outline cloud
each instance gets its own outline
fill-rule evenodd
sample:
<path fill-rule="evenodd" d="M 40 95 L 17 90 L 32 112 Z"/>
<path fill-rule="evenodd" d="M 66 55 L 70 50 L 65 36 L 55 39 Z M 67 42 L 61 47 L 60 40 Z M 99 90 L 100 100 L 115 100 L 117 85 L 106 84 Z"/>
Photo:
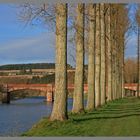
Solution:
<path fill-rule="evenodd" d="M 54 61 L 55 53 L 55 34 L 51 32 L 49 33 L 43 33 L 36 36 L 28 37 L 21 39 L 16 39 L 12 41 L 0 44 L 0 63 L 14 63 L 19 62 L 42 61 Z"/>
<path fill-rule="evenodd" d="M 17 19 L 16 14 L 18 10 L 13 4 L 0 4 L 0 15 L 1 19 L 0 26 L 0 64 L 17 63 L 39 62 L 47 62 L 54 61 L 55 53 L 54 49 L 55 43 L 55 37 L 54 33 L 48 31 L 47 29 L 30 26 L 23 28 L 24 27 Z"/>

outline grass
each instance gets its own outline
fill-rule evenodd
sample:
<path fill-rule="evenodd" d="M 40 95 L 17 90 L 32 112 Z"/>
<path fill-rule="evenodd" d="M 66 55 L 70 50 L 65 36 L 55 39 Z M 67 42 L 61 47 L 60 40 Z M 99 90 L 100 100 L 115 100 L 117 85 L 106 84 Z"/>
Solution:
<path fill-rule="evenodd" d="M 60 122 L 59 121 L 51 122 L 46 118 L 42 119 L 38 124 L 34 125 L 32 129 L 22 135 L 23 136 L 140 136 L 140 99 L 135 98 L 130 97 L 132 98 L 126 98 L 107 103 L 107 104 L 100 108 L 92 112 L 87 112 L 84 114 L 79 115 L 75 115 L 69 114 L 69 119 L 68 121 Z"/>

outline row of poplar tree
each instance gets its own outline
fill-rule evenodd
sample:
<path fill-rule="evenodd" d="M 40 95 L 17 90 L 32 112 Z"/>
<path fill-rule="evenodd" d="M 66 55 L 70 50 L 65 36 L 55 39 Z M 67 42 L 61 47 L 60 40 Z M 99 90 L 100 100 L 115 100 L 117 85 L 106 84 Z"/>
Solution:
<path fill-rule="evenodd" d="M 85 110 L 89 110 L 91 111 L 98 107 L 105 104 L 106 102 L 121 98 L 123 97 L 124 93 L 123 85 L 124 83 L 124 57 L 125 39 L 125 35 L 128 29 L 129 24 L 128 15 L 128 11 L 125 4 L 107 4 L 101 3 L 91 4 L 78 3 L 76 7 L 75 29 L 76 29 L 75 35 L 76 55 L 75 81 L 74 85 L 73 104 L 72 113 L 80 113 Z M 60 4 L 56 4 L 56 39 L 56 61 L 55 70 L 56 68 L 55 77 L 55 93 L 53 109 L 50 118 L 51 121 L 56 120 L 62 121 L 68 119 L 67 106 L 67 41 L 68 11 L 68 4 L 58 3 Z M 85 50 L 84 43 L 87 39 L 88 53 L 88 94 L 86 107 L 84 109 L 84 54 Z M 86 40 L 85 38 L 85 26 L 88 30 Z M 85 24 L 85 18 L 89 20 Z"/>

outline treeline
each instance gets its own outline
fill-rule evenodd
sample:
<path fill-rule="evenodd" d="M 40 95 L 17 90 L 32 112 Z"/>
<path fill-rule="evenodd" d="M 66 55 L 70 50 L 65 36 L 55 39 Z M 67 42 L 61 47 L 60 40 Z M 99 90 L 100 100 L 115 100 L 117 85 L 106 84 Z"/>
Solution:
<path fill-rule="evenodd" d="M 139 78 L 138 77 L 138 70 L 137 72 L 138 65 L 137 58 L 128 58 L 126 59 L 125 60 L 124 75 L 125 83 L 137 83 Z"/>
<path fill-rule="evenodd" d="M 27 77 L 4 77 L 0 78 L 0 84 L 53 84 L 55 80 L 55 74 L 50 74 L 52 75 L 45 75 L 42 77 L 37 76 L 33 76 L 31 79 Z"/>
<path fill-rule="evenodd" d="M 33 69 L 55 69 L 55 63 L 31 63 L 29 64 L 12 64 L 4 65 L 0 66 L 0 70 L 18 70 Z M 68 66 L 67 64 L 68 69 L 72 69 L 72 66 L 68 64 Z"/>
<path fill-rule="evenodd" d="M 106 102 L 122 98 L 124 95 L 124 64 L 125 33 L 127 32 L 129 25 L 128 15 L 127 14 L 128 12 L 125 4 L 103 4 L 105 3 L 97 4 L 91 4 L 78 3 L 75 8 L 76 15 L 74 20 L 75 34 L 76 60 L 76 65 L 74 83 L 74 87 L 73 102 L 72 113 L 80 113 L 86 111 L 84 110 L 90 111 L 103 105 L 107 103 Z M 67 108 L 67 66 L 66 68 L 67 60 L 67 32 L 68 8 L 68 4 L 55 4 L 56 24 L 56 59 L 55 88 L 56 88 L 55 92 L 54 103 L 52 111 L 50 118 L 51 121 L 58 120 L 62 121 L 68 119 Z M 88 52 L 88 75 L 87 80 L 88 88 L 87 101 L 86 108 L 84 105 L 84 69 L 85 41 Z"/>
<path fill-rule="evenodd" d="M 51 74 L 53 75 L 46 75 L 42 77 L 36 76 L 35 76 L 31 79 L 30 79 L 26 82 L 29 84 L 54 84 L 55 80 L 55 74 Z"/>
<path fill-rule="evenodd" d="M 44 18 L 46 22 L 54 20 L 56 32 L 56 50 L 55 73 L 55 91 L 54 102 L 52 112 L 50 116 L 50 121 L 58 120 L 62 121 L 68 119 L 67 106 L 67 55 L 68 47 L 67 43 L 70 38 L 68 38 L 69 25 L 69 21 L 72 21 L 72 25 L 74 32 L 74 37 L 73 41 L 75 45 L 76 54 L 75 59 L 76 66 L 75 70 L 74 81 L 74 87 L 73 102 L 72 113 L 81 113 L 85 111 L 91 111 L 107 103 L 107 102 L 122 98 L 124 95 L 124 61 L 125 35 L 129 28 L 128 9 L 126 8 L 126 4 L 94 3 L 84 4 L 86 3 L 80 3 L 73 5 L 58 3 L 54 5 L 48 5 L 44 3 L 41 7 L 36 7 L 32 8 L 32 15 L 29 16 L 32 18 L 27 20 L 31 20 L 35 17 L 42 19 Z M 87 51 L 88 63 L 87 78 L 88 90 L 88 94 L 86 108 L 84 105 L 84 75 L 85 71 L 84 69 L 85 47 Z M 29 12 L 27 7 L 31 5 L 25 5 L 22 6 L 26 12 L 23 15 L 25 21 L 26 17 Z M 70 12 L 74 15 L 74 19 L 70 19 Z M 34 13 L 38 13 L 39 11 L 40 15 L 34 15 Z M 52 20 L 46 20 L 50 18 Z"/>
<path fill-rule="evenodd" d="M 47 74 L 41 77 L 37 76 L 33 76 L 31 79 L 27 77 L 1 77 L 0 80 L 0 84 L 54 84 L 55 82 L 55 74 L 51 74 L 51 75 L 49 74 Z M 74 84 L 74 77 L 75 73 L 74 72 L 70 72 L 69 74 L 68 72 L 68 84 Z M 85 85 L 87 82 L 87 74 L 85 74 L 84 81 Z"/>

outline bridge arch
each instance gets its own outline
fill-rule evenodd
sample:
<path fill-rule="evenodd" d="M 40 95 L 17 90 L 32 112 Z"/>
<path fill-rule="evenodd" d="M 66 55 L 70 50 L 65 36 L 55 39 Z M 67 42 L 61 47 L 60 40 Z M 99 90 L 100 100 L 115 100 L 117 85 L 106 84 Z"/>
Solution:
<path fill-rule="evenodd" d="M 44 92 L 44 96 L 46 97 L 46 101 L 51 102 L 54 100 L 54 86 L 51 84 L 8 84 L 3 86 L 6 88 L 5 90 L 7 94 L 7 95 L 4 93 L 4 100 L 6 100 L 6 97 L 9 97 L 9 93 L 10 95 L 13 91 L 26 90 L 35 90 L 39 91 Z"/>

